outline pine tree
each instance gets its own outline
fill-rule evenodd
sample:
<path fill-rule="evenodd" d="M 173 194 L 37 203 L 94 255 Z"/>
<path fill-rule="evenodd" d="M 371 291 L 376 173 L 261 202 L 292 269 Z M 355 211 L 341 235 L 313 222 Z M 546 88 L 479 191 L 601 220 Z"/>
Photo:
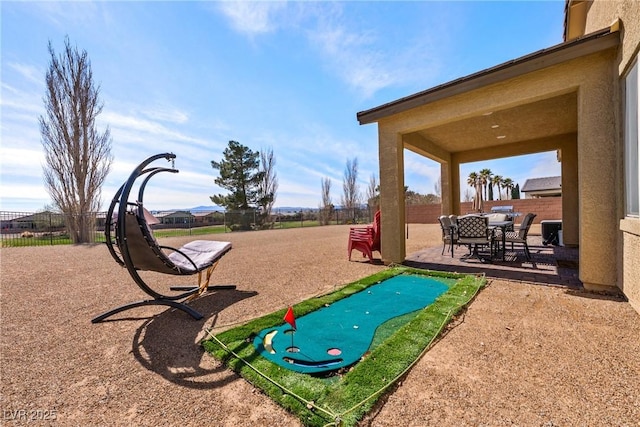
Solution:
<path fill-rule="evenodd" d="M 260 202 L 260 186 L 264 177 L 264 172 L 259 170 L 259 152 L 254 152 L 247 147 L 236 141 L 229 141 L 228 146 L 223 153 L 223 158 L 220 162 L 211 161 L 212 168 L 218 170 L 220 174 L 214 181 L 217 185 L 231 192 L 225 195 L 221 194 L 210 196 L 211 201 L 229 211 L 252 211 L 252 216 L 248 217 L 243 214 L 240 223 L 242 229 L 249 229 L 251 222 L 255 222 L 253 213 Z"/>

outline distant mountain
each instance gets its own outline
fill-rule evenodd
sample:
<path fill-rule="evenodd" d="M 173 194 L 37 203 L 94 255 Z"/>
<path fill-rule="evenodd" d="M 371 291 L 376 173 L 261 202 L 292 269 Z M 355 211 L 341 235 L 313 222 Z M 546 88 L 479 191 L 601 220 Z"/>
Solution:
<path fill-rule="evenodd" d="M 185 211 L 193 213 L 206 212 L 224 212 L 225 208 L 215 205 L 202 205 L 197 207 L 178 209 L 163 209 L 157 212 L 180 211 Z M 287 213 L 304 211 L 307 212 L 311 211 L 315 212 L 318 211 L 318 208 L 313 208 L 297 206 L 280 206 L 273 208 L 273 212 Z M 368 205 L 363 205 L 359 207 L 362 209 L 366 209 Z M 337 205 L 339 206 L 335 206 L 336 209 L 342 209 L 342 206 Z"/>
<path fill-rule="evenodd" d="M 224 211 L 225 209 L 219 206 L 215 205 L 211 205 L 209 206 L 199 206 L 187 209 L 183 209 L 181 210 L 192 212 L 190 213 L 201 212 L 211 212 L 215 211 L 220 212 Z"/>
<path fill-rule="evenodd" d="M 164 209 L 161 211 L 185 211 L 193 213 L 206 212 L 224 212 L 225 208 L 215 205 L 203 205 L 195 207 L 180 209 Z M 273 210 L 275 212 L 289 212 L 312 211 L 317 211 L 317 208 L 299 207 L 281 206 L 283 207 L 274 207 Z"/>

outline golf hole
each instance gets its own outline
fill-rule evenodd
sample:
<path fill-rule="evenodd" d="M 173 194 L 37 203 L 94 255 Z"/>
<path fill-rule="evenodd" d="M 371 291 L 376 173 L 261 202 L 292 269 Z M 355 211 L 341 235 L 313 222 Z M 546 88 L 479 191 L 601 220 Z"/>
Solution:
<path fill-rule="evenodd" d="M 296 353 L 300 352 L 300 350 L 299 348 L 295 346 L 291 346 L 286 349 L 286 352 L 291 353 Z"/>
<path fill-rule="evenodd" d="M 331 348 L 327 350 L 327 353 L 332 356 L 338 356 L 342 354 L 342 350 L 341 350 L 337 348 Z"/>

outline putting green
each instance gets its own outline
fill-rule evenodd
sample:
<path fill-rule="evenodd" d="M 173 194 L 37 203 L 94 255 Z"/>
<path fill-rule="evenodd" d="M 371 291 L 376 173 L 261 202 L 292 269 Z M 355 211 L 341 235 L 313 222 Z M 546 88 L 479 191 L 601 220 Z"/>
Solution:
<path fill-rule="evenodd" d="M 287 323 L 278 327 L 263 329 L 254 340 L 255 349 L 265 358 L 285 368 L 301 373 L 317 373 L 334 370 L 354 364 L 368 351 L 377 328 L 392 318 L 419 310 L 433 303 L 435 299 L 449 289 L 447 285 L 433 278 L 413 275 L 398 275 L 334 303 L 296 319 L 297 331 Z"/>

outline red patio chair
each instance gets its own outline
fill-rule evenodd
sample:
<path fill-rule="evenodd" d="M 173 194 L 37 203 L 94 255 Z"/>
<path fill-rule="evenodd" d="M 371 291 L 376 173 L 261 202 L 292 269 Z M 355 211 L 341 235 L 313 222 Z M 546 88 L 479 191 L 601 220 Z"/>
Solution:
<path fill-rule="evenodd" d="M 354 249 L 359 251 L 372 262 L 373 258 L 373 252 L 376 251 L 380 252 L 380 212 L 379 210 L 375 212 L 373 224 L 362 227 L 350 227 L 348 246 L 348 255 L 350 261 L 351 259 L 351 254 Z"/>

